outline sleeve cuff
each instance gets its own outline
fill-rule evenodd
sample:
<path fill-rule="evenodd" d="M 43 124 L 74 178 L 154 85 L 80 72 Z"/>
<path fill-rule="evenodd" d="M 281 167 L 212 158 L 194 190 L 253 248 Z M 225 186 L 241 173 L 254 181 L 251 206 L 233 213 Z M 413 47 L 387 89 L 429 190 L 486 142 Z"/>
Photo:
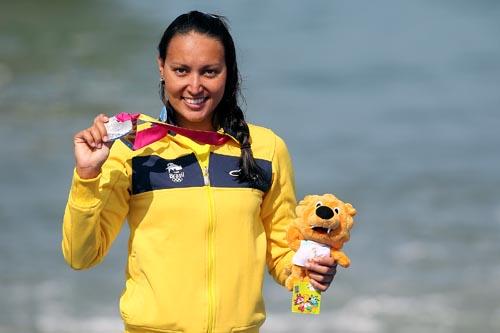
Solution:
<path fill-rule="evenodd" d="M 274 269 L 274 274 L 271 274 L 274 278 L 277 283 L 284 286 L 286 280 L 290 274 L 291 269 L 292 265 L 292 258 L 295 253 L 291 249 L 278 263 Z"/>
<path fill-rule="evenodd" d="M 97 205 L 100 201 L 99 186 L 101 175 L 100 174 L 94 178 L 88 179 L 84 179 L 79 176 L 75 168 L 73 173 L 73 177 L 72 186 L 70 192 L 70 202 L 74 205 L 80 207 L 92 207 Z"/>

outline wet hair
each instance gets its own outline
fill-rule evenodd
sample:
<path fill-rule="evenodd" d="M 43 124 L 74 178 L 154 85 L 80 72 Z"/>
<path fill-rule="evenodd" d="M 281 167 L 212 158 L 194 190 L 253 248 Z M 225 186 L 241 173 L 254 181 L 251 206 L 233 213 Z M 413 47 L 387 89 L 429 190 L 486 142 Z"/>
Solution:
<path fill-rule="evenodd" d="M 174 36 L 187 34 L 191 32 L 196 32 L 213 38 L 221 42 L 224 48 L 225 61 L 227 73 L 224 95 L 214 111 L 212 122 L 214 128 L 223 128 L 225 132 L 237 139 L 240 144 L 241 152 L 239 163 L 240 171 L 238 178 L 240 181 L 258 185 L 265 182 L 264 172 L 259 166 L 253 156 L 251 146 L 249 129 L 241 109 L 238 104 L 238 100 L 241 96 L 240 84 L 241 80 L 237 65 L 235 45 L 229 31 L 225 17 L 211 14 L 207 14 L 197 11 L 191 11 L 177 17 L 166 29 L 158 45 L 159 58 L 165 61 L 169 44 Z M 163 79 L 160 84 L 160 92 L 161 98 L 167 109 L 167 122 L 176 124 L 175 113 L 165 96 Z"/>

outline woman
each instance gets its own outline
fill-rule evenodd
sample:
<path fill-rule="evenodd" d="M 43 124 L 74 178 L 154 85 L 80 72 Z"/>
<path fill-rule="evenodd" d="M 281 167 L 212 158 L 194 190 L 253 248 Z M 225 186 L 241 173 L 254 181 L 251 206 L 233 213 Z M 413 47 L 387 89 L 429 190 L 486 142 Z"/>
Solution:
<path fill-rule="evenodd" d="M 92 126 L 76 134 L 74 138 L 76 167 L 64 218 L 62 247 L 65 260 L 75 269 L 89 268 L 102 261 L 126 218 L 130 226 L 129 250 L 125 288 L 120 300 L 120 308 L 127 332 L 257 332 L 266 317 L 261 293 L 265 265 L 277 282 L 284 284 L 287 268 L 293 254 L 287 247 L 285 233 L 296 206 L 291 162 L 284 142 L 268 129 L 247 124 L 238 105 L 239 77 L 233 41 L 221 17 L 193 11 L 176 18 L 166 30 L 158 46 L 158 65 L 161 83 L 160 92 L 167 111 L 167 122 L 192 131 L 216 132 L 228 139 L 223 144 L 208 144 L 171 132 L 164 138 L 133 152 L 122 142 L 108 143 L 104 124 L 109 120 L 104 114 L 96 117 Z M 319 258 L 309 264 L 311 282 L 318 290 L 326 290 L 335 275 L 335 266 L 331 258 Z"/>

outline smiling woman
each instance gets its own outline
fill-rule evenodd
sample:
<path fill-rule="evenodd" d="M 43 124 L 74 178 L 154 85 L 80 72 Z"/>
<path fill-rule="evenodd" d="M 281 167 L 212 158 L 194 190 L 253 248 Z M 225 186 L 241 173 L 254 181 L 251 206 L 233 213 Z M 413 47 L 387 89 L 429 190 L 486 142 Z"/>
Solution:
<path fill-rule="evenodd" d="M 194 129 L 203 130 L 216 130 L 221 128 L 234 137 L 239 141 L 241 150 L 240 166 L 241 170 L 239 180 L 246 181 L 263 182 L 263 176 L 262 171 L 254 160 L 251 148 L 249 129 L 241 109 L 238 104 L 238 98 L 240 94 L 240 77 L 236 57 L 235 45 L 223 17 L 194 11 L 187 14 L 181 15 L 174 20 L 165 31 L 158 45 L 158 62 L 160 77 L 160 94 L 168 112 L 167 122 Z"/>
<path fill-rule="evenodd" d="M 180 15 L 165 31 L 158 47 L 158 65 L 161 84 L 160 92 L 168 114 L 166 121 L 177 126 L 167 135 L 143 148 L 132 150 L 120 140 L 109 142 L 105 124 L 110 122 L 105 115 L 97 115 L 92 126 L 76 134 L 74 138 L 76 167 L 64 217 L 62 249 L 66 261 L 75 269 L 89 268 L 102 261 L 127 218 L 130 228 L 129 250 L 125 288 L 120 300 L 120 308 L 126 332 L 258 332 L 265 318 L 262 290 L 265 267 L 280 285 L 285 283 L 293 254 L 285 241 L 286 231 L 293 218 L 296 204 L 292 166 L 285 143 L 269 129 L 248 124 L 238 103 L 239 77 L 234 44 L 223 18 L 198 12 Z M 311 283 L 318 289 L 327 290 L 335 273 L 333 258 L 323 258 L 309 265 Z M 225 140 L 209 143 L 198 140 L 206 131 L 222 136 Z M 176 297 L 174 288 L 182 287 L 182 297 Z"/>
<path fill-rule="evenodd" d="M 224 95 L 227 72 L 224 57 L 224 47 L 218 40 L 196 32 L 181 35 L 177 35 L 170 41 L 165 60 L 158 56 L 158 62 L 161 79 L 164 83 L 164 88 L 170 104 L 176 112 L 176 118 L 178 125 L 191 129 L 202 130 L 215 130 L 212 121 L 212 114 Z"/>

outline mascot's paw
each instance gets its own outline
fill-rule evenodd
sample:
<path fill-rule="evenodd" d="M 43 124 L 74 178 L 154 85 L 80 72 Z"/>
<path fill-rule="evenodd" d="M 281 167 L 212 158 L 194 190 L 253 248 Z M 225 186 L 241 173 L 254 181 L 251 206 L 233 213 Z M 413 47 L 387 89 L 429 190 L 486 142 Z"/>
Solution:
<path fill-rule="evenodd" d="M 341 266 L 345 268 L 349 267 L 350 265 L 350 260 L 343 252 L 339 251 L 334 251 L 332 254 L 333 259 L 335 259 L 335 262 L 339 264 Z"/>
<path fill-rule="evenodd" d="M 291 291 L 293 288 L 294 284 L 301 282 L 309 282 L 310 280 L 310 279 L 307 275 L 305 276 L 298 276 L 293 274 L 287 278 L 285 282 L 285 287 L 289 290 Z M 303 272 L 304 274 L 306 273 L 304 272 Z"/>
<path fill-rule="evenodd" d="M 294 277 L 290 276 L 286 279 L 285 283 L 285 287 L 290 291 L 293 289 L 293 285 L 294 285 L 296 279 Z"/>

